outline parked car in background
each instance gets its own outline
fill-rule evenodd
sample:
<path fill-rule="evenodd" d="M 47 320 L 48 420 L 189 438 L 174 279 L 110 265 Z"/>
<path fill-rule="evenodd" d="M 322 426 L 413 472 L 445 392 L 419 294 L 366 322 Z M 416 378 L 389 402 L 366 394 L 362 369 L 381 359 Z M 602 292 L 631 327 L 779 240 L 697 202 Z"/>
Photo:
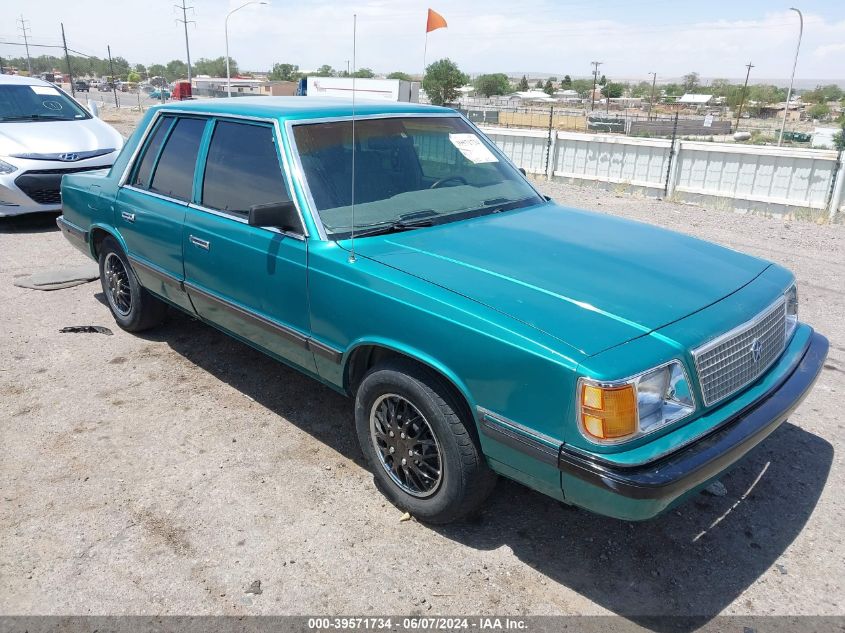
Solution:
<path fill-rule="evenodd" d="M 98 91 L 101 92 L 110 92 L 112 91 L 114 87 L 113 83 L 109 82 L 100 82 L 98 85 Z"/>
<path fill-rule="evenodd" d="M 81 80 L 75 80 L 74 83 L 74 90 L 78 92 L 89 92 L 89 85 L 87 81 Z"/>
<path fill-rule="evenodd" d="M 60 181 L 64 174 L 103 169 L 111 166 L 123 144 L 123 139 L 115 129 L 91 115 L 66 93 L 49 83 L 38 79 L 0 74 L 0 217 L 35 212 L 60 210 Z"/>
<path fill-rule="evenodd" d="M 171 97 L 171 91 L 166 88 L 157 88 L 148 93 L 149 98 L 157 100 L 169 100 Z"/>
<path fill-rule="evenodd" d="M 68 175 L 63 180 L 63 215 L 57 222 L 71 243 L 99 262 L 103 294 L 118 326 L 134 333 L 159 325 L 172 305 L 353 398 L 357 438 L 380 486 L 393 503 L 425 522 L 446 523 L 476 510 L 491 490 L 498 473 L 564 502 L 625 520 L 649 519 L 709 484 L 776 429 L 801 402 L 822 369 L 828 340 L 798 320 L 798 296 L 793 274 L 775 264 L 653 226 L 560 206 L 542 195 L 479 130 L 454 110 L 406 103 L 362 102 L 354 118 L 350 101 L 309 97 L 245 98 L 177 103 L 151 108 L 110 172 Z"/>

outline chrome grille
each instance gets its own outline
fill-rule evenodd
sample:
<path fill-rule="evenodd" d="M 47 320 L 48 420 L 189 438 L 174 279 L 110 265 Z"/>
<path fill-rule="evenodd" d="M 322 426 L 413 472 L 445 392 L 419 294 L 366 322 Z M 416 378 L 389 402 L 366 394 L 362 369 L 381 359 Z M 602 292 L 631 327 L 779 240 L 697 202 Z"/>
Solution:
<path fill-rule="evenodd" d="M 693 351 L 699 381 L 705 405 L 711 405 L 733 394 L 763 374 L 780 355 L 785 348 L 786 320 L 784 299 L 780 300 L 753 319 Z"/>

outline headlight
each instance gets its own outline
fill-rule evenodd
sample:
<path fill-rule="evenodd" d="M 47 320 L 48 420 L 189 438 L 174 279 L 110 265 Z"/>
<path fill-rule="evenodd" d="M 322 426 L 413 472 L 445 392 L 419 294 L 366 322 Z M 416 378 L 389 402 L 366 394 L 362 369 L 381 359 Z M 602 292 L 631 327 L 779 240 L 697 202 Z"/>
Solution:
<path fill-rule="evenodd" d="M 595 443 L 610 444 L 624 442 L 652 432 L 666 425 L 686 417 L 695 411 L 695 405 L 686 373 L 681 362 L 675 360 L 623 381 L 603 382 L 582 378 L 578 381 L 578 404 L 579 426 L 584 436 Z"/>
<path fill-rule="evenodd" d="M 793 285 L 785 292 L 786 314 L 786 336 L 787 342 L 793 334 L 798 323 L 798 300 L 797 287 Z"/>
<path fill-rule="evenodd" d="M 0 158 L 0 175 L 3 175 L 12 173 L 18 169 L 16 166 L 4 161 Z"/>

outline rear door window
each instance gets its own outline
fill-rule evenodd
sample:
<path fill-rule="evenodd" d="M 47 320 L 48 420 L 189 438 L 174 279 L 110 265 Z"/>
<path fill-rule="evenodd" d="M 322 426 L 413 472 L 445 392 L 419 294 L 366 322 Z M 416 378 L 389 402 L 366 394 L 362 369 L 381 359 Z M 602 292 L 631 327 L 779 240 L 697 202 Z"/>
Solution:
<path fill-rule="evenodd" d="M 202 204 L 206 207 L 244 216 L 248 214 L 249 208 L 254 205 L 278 202 L 288 199 L 282 172 L 276 147 L 274 130 L 271 126 L 225 121 L 217 121 L 209 146 L 202 186 Z"/>
<path fill-rule="evenodd" d="M 152 169 L 157 158 L 164 140 L 173 122 L 174 117 L 161 117 L 157 123 L 155 128 L 145 148 L 141 159 L 136 168 L 131 183 L 134 186 L 146 189 L 149 187 Z"/>
<path fill-rule="evenodd" d="M 193 180 L 198 152 L 206 123 L 206 119 L 190 118 L 180 118 L 176 122 L 167 140 L 155 167 L 149 187 L 150 191 L 169 197 L 186 201 L 191 201 Z"/>

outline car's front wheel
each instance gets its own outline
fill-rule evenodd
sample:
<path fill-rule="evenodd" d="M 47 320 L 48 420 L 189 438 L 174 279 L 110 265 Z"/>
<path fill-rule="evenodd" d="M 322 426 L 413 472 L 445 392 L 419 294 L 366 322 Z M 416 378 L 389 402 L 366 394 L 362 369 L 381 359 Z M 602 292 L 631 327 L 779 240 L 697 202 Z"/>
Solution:
<path fill-rule="evenodd" d="M 105 237 L 99 249 L 99 265 L 101 285 L 109 307 L 117 324 L 123 329 L 132 332 L 142 331 L 160 324 L 166 317 L 168 307 L 165 303 L 140 286 L 136 276 L 118 242 L 113 237 Z"/>
<path fill-rule="evenodd" d="M 463 411 L 452 389 L 432 371 L 404 359 L 396 359 L 375 367 L 366 374 L 357 391 L 355 409 L 356 427 L 360 445 L 372 468 L 378 486 L 393 503 L 422 521 L 441 524 L 460 519 L 478 509 L 495 485 L 496 477 L 487 465 L 472 428 L 473 423 Z"/>

